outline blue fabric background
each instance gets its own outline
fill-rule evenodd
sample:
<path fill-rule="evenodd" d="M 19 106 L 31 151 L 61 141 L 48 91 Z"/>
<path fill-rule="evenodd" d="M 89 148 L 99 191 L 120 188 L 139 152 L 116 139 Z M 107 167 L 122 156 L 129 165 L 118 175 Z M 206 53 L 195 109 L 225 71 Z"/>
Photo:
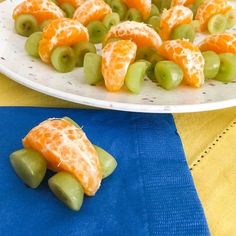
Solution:
<path fill-rule="evenodd" d="M 0 235 L 23 236 L 39 235 L 76 236 L 94 236 L 101 235 L 124 236 L 129 235 L 142 236 L 151 235 L 200 236 L 209 235 L 203 211 L 196 192 L 191 176 L 186 163 L 181 143 L 172 116 L 168 115 L 143 114 L 107 111 L 35 108 L 0 108 L 0 115 L 1 119 L 0 126 L 1 137 L 0 156 L 0 167 L 1 171 L 0 186 Z M 15 150 L 22 148 L 21 140 L 33 126 L 50 117 L 62 117 L 69 116 L 81 125 L 92 142 L 104 148 L 115 156 L 119 164 L 114 174 L 103 182 L 101 187 L 95 197 L 85 199 L 81 211 L 77 213 L 69 210 L 54 197 L 47 186 L 47 178 L 53 174 L 47 172 L 47 177 L 41 186 L 35 190 L 26 187 L 15 174 L 9 163 L 9 154 Z"/>

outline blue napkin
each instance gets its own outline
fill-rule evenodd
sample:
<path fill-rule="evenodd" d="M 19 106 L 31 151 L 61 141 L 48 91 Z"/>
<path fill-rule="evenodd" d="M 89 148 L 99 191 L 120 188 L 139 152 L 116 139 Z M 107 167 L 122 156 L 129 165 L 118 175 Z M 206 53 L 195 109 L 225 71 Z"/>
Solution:
<path fill-rule="evenodd" d="M 1 119 L 0 126 L 1 137 L 0 160 L 0 235 L 27 236 L 37 235 L 78 236 L 131 236 L 164 235 L 185 236 L 202 236 L 209 235 L 207 224 L 185 158 L 180 140 L 173 119 L 171 115 L 143 114 L 109 111 L 37 108 L 22 108 L 0 108 L 0 115 Z M 47 178 L 53 174 L 49 173 L 38 189 L 33 190 L 25 186 L 15 174 L 9 163 L 9 154 L 15 150 L 22 148 L 21 140 L 31 128 L 49 117 L 62 117 L 69 116 L 81 125 L 91 141 L 105 149 L 116 157 L 118 162 L 118 167 L 112 176 L 103 181 L 102 185 L 95 197 L 85 198 L 82 208 L 79 212 L 74 212 L 68 209 L 53 196 L 47 185 Z"/>

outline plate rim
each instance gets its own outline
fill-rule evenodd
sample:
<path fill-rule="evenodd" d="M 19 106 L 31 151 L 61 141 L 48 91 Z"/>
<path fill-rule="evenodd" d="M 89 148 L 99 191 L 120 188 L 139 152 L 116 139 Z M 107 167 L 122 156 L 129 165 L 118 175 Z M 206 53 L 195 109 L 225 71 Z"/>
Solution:
<path fill-rule="evenodd" d="M 6 76 L 10 79 L 22 85 L 31 89 L 47 95 L 71 102 L 83 105 L 94 107 L 107 109 L 114 110 L 134 112 L 147 113 L 190 113 L 199 112 L 210 111 L 227 108 L 231 107 L 236 106 L 236 98 L 217 102 L 212 102 L 200 104 L 182 105 L 155 105 L 123 103 L 110 101 L 100 100 L 96 99 L 68 93 L 63 91 L 45 86 L 30 80 L 14 72 L 7 68 L 2 64 L 0 62 L 0 72 Z"/>

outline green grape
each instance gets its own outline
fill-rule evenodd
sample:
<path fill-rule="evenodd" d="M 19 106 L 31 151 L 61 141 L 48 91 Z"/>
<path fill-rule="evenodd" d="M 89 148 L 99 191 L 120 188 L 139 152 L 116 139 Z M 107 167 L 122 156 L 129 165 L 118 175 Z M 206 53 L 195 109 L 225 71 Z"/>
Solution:
<path fill-rule="evenodd" d="M 112 27 L 118 24 L 119 24 L 120 20 L 120 17 L 118 13 L 112 12 L 114 13 L 111 13 L 105 16 L 102 22 L 103 22 L 103 23 L 106 27 L 108 30 Z"/>
<path fill-rule="evenodd" d="M 36 188 L 39 186 L 43 179 L 45 175 L 47 167 L 47 163 L 43 156 L 39 153 L 38 152 L 31 149 L 23 149 L 13 152 L 10 156 L 10 158 L 11 164 L 17 174 L 25 184 L 32 188 Z"/>
<path fill-rule="evenodd" d="M 132 64 L 131 64 L 128 69 L 127 73 L 125 77 L 125 83 L 127 88 L 132 92 L 138 94 L 140 93 L 144 79 L 146 73 L 147 65 L 145 62 L 136 62 Z"/>
<path fill-rule="evenodd" d="M 215 78 L 219 71 L 220 65 L 220 59 L 218 55 L 215 52 L 211 51 L 206 51 L 201 54 L 203 55 L 205 62 L 204 69 L 204 73 L 205 79 L 211 79 Z"/>
<path fill-rule="evenodd" d="M 74 51 L 76 59 L 76 66 L 81 67 L 83 66 L 84 58 L 85 54 L 89 52 L 96 53 L 96 47 L 92 43 L 85 41 L 81 41 L 83 42 L 80 42 L 76 44 L 72 47 Z"/>
<path fill-rule="evenodd" d="M 224 82 L 230 82 L 235 79 L 236 79 L 236 55 L 231 53 L 225 53 L 219 55 L 220 59 L 220 66 L 219 71 L 215 79 Z"/>
<path fill-rule="evenodd" d="M 103 80 L 102 72 L 101 70 L 102 66 L 101 65 L 102 61 L 102 57 L 101 56 L 94 53 L 87 53 L 84 58 L 84 77 L 87 83 L 93 85 Z"/>
<path fill-rule="evenodd" d="M 84 192 L 82 187 L 79 182 L 74 176 L 69 173 L 65 172 L 60 172 L 52 176 L 48 181 L 48 183 L 49 187 L 56 197 L 61 201 L 69 208 L 75 211 L 79 211 L 82 205 L 84 196 Z"/>
<path fill-rule="evenodd" d="M 18 34 L 24 36 L 28 37 L 29 36 L 33 33 L 37 31 L 38 31 L 39 27 L 37 21 L 35 17 L 29 14 L 21 14 L 23 15 L 19 15 L 15 20 L 15 29 Z"/>
<path fill-rule="evenodd" d="M 26 52 L 31 56 L 38 58 L 39 57 L 38 46 L 39 48 L 39 43 L 42 37 L 42 32 L 36 32 L 32 34 L 31 34 L 27 40 L 26 39 L 25 48 Z"/>
<path fill-rule="evenodd" d="M 73 70 L 76 64 L 76 59 L 75 54 L 72 48 L 68 46 L 58 46 L 60 47 L 56 47 L 52 52 L 51 57 L 51 62 L 54 68 L 59 72 L 64 73 L 69 72 Z"/>
<path fill-rule="evenodd" d="M 181 68 L 175 63 L 171 61 L 161 61 L 157 63 L 155 67 L 155 73 L 156 79 L 160 85 L 162 87 L 165 89 L 170 90 L 174 89 L 179 86 L 183 79 L 183 72 Z"/>
<path fill-rule="evenodd" d="M 213 34 L 220 33 L 224 32 L 226 30 L 227 26 L 227 19 L 225 15 L 222 14 L 218 14 L 213 16 L 209 19 L 208 24 L 208 29 L 209 33 Z"/>
<path fill-rule="evenodd" d="M 95 145 L 94 146 L 97 152 L 101 166 L 102 170 L 103 179 L 108 177 L 109 176 L 113 173 L 117 166 L 117 162 L 116 159 L 103 149 Z"/>
<path fill-rule="evenodd" d="M 89 38 L 91 43 L 101 43 L 105 37 L 105 34 L 106 36 L 108 30 L 107 29 L 105 25 L 100 21 L 94 21 L 90 22 L 87 26 L 87 27 L 89 34 Z"/>

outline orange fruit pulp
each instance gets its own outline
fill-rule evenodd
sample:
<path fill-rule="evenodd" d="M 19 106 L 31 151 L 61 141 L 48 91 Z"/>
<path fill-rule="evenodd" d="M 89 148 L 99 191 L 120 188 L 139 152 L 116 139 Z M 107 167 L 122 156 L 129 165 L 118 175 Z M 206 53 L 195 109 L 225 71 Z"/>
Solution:
<path fill-rule="evenodd" d="M 57 19 L 55 18 L 60 18 L 64 17 L 64 12 L 55 4 L 50 0 L 26 0 L 16 6 L 13 12 L 13 18 L 16 19 L 19 15 L 26 14 L 30 14 L 34 16 L 37 20 L 39 24 L 46 20 Z"/>
<path fill-rule="evenodd" d="M 127 40 L 132 40 L 139 47 L 149 47 L 156 51 L 158 51 L 159 48 L 162 43 L 162 41 L 158 33 L 153 29 L 147 26 L 146 24 L 138 22 L 132 21 L 126 21 L 112 27 L 105 38 L 104 43 L 106 43 L 108 39 L 115 38 L 119 38 Z"/>
<path fill-rule="evenodd" d="M 194 3 L 196 0 L 172 0 L 171 5 L 171 7 L 179 5 L 187 6 Z"/>
<path fill-rule="evenodd" d="M 224 53 L 232 53 L 236 54 L 236 34 L 234 33 L 221 33 L 219 34 L 211 35 L 204 40 L 199 44 L 199 47 L 201 51 L 213 51 L 219 54 Z"/>
<path fill-rule="evenodd" d="M 150 0 L 123 0 L 127 5 L 130 8 L 134 8 L 138 10 L 142 15 L 144 19 L 147 19 L 150 15 L 151 11 L 151 7 L 152 1 Z"/>
<path fill-rule="evenodd" d="M 70 4 L 75 8 L 77 8 L 83 4 L 84 0 L 57 0 L 57 1 L 59 5 L 59 6 L 63 4 L 63 3 L 67 3 Z"/>
<path fill-rule="evenodd" d="M 73 18 L 76 20 L 80 21 L 83 25 L 87 25 L 88 23 L 92 21 L 99 20 L 103 19 L 105 16 L 106 15 L 112 12 L 112 10 L 108 4 L 107 4 L 102 0 L 87 0 L 79 7 L 77 9 L 74 14 Z"/>
<path fill-rule="evenodd" d="M 118 91 L 122 88 L 129 65 L 135 60 L 137 47 L 136 44 L 129 40 L 121 40 L 109 43 L 103 48 L 102 53 L 102 72 L 104 79 L 106 88 L 110 91 L 113 92 Z"/>

